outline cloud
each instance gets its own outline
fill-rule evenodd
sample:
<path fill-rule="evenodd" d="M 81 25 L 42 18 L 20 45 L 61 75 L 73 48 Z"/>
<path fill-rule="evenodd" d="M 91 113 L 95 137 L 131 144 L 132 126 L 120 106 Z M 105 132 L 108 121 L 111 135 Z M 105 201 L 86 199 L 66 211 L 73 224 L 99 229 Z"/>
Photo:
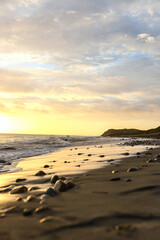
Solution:
<path fill-rule="evenodd" d="M 160 16 L 160 9 L 159 0 L 135 0 L 131 1 L 125 0 L 121 1 L 117 0 L 93 0 L 95 1 L 85 0 L 80 1 L 72 0 L 18 0 L 7 0 L 1 1 L 0 10 L 0 30 L 1 34 L 0 41 L 0 86 L 1 96 L 7 96 L 3 99 L 4 103 L 0 107 L 1 110 L 11 112 L 17 109 L 22 112 L 32 112 L 37 111 L 47 114 L 52 111 L 58 114 L 69 113 L 75 115 L 87 115 L 93 112 L 125 112 L 147 111 L 153 109 L 159 110 L 159 96 L 160 84 L 159 80 L 160 46 L 160 30 L 159 26 Z"/>

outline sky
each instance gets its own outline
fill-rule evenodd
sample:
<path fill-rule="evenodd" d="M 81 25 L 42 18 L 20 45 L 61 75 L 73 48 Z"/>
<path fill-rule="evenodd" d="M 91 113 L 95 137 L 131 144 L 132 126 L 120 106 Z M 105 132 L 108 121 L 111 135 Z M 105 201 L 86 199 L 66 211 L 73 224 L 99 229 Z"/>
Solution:
<path fill-rule="evenodd" d="M 7 133 L 63 134 L 84 135 L 100 135 L 109 128 L 135 128 L 146 129 L 160 126 L 160 0 L 154 0 L 60 0 L 0 0 L 0 133 Z"/>

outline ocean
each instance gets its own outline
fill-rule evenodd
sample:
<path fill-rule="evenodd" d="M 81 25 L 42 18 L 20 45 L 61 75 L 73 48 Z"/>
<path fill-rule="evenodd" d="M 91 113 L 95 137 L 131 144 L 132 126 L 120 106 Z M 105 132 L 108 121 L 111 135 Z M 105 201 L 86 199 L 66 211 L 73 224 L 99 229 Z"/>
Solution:
<path fill-rule="evenodd" d="M 17 161 L 21 159 L 37 156 L 54 152 L 60 149 L 60 148 L 76 146 L 80 145 L 81 146 L 93 145 L 91 146 L 97 145 L 100 149 L 101 145 L 105 144 L 106 159 L 113 158 L 111 159 L 122 158 L 122 153 L 129 150 L 131 155 L 136 154 L 137 151 L 145 151 L 148 145 L 139 145 L 134 148 L 124 144 L 134 140 L 126 138 L 110 138 L 85 136 L 85 137 L 80 136 L 52 135 L 44 135 L 10 134 L 0 134 L 0 173 L 15 171 L 19 169 L 16 169 Z M 91 170 L 93 167 L 95 162 L 91 162 L 92 165 Z"/>

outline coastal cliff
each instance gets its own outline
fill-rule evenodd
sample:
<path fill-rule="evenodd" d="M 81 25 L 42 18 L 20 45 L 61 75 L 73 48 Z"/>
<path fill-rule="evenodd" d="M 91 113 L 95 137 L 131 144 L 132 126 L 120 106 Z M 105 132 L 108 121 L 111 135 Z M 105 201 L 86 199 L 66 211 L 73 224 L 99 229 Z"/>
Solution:
<path fill-rule="evenodd" d="M 110 129 L 104 132 L 101 136 L 105 137 L 109 136 L 114 137 L 123 137 L 134 136 L 139 137 L 137 136 L 146 137 L 160 137 L 160 125 L 159 127 L 152 129 L 147 130 L 131 129 Z"/>

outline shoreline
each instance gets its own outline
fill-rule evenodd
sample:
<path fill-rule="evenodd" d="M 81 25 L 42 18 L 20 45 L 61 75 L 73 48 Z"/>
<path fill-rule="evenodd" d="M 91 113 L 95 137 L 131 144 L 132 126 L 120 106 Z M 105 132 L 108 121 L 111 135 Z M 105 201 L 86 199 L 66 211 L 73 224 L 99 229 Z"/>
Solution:
<path fill-rule="evenodd" d="M 69 179 L 74 182 L 75 187 L 54 197 L 47 198 L 42 205 L 38 201 L 26 202 L 25 201 L 8 203 L 9 207 L 14 206 L 17 208 L 12 213 L 8 213 L 3 217 L 0 218 L 2 228 L 0 231 L 0 236 L 4 239 L 18 240 L 23 239 L 40 239 L 44 240 L 57 239 L 66 239 L 70 240 L 83 238 L 84 239 L 142 239 L 142 238 L 158 240 L 160 235 L 160 221 L 159 200 L 160 188 L 159 184 L 160 166 L 160 162 L 146 162 L 147 159 L 154 159 L 155 156 L 160 153 L 160 146 L 154 149 L 149 150 L 151 154 L 144 153 L 137 156 L 131 156 L 123 158 L 120 163 L 116 163 L 96 170 L 91 170 L 87 173 L 83 174 L 70 175 Z M 38 215 L 34 214 L 30 216 L 23 216 L 23 208 L 34 209 L 43 205 L 48 207 L 49 209 Z M 40 219 L 47 216 L 52 216 L 48 222 L 40 223 Z M 25 198 L 30 194 L 28 193 L 16 195 Z M 135 168 L 138 170 L 131 172 L 126 172 L 130 168 Z M 33 192 L 36 196 L 43 193 L 43 191 Z M 153 236 L 153 230 L 156 235 Z"/>

